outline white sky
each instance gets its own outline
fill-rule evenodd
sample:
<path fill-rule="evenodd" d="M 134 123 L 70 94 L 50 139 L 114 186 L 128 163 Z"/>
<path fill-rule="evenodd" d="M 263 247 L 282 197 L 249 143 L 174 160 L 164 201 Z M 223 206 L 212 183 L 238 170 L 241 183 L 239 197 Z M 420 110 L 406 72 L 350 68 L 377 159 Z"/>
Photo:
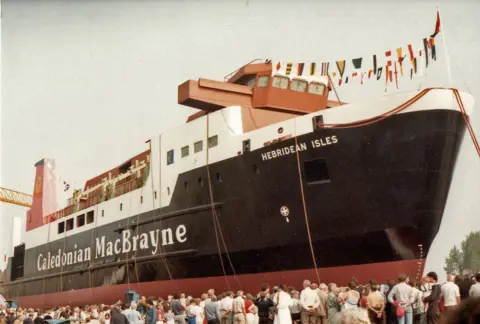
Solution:
<path fill-rule="evenodd" d="M 201 77 L 223 80 L 223 76 L 255 58 L 288 59 L 299 62 L 346 60 L 361 56 L 368 62 L 373 55 L 413 42 L 417 44 L 434 30 L 436 5 L 440 5 L 443 29 L 446 34 L 454 86 L 471 93 L 480 101 L 480 70 L 479 1 L 467 0 L 448 3 L 412 1 L 270 1 L 266 0 L 182 1 L 95 1 L 91 0 L 49 1 L 2 0 L 2 86 L 0 171 L 0 186 L 32 193 L 35 170 L 33 164 L 44 157 L 56 158 L 57 176 L 81 188 L 86 180 L 116 165 L 146 148 L 144 141 L 154 134 L 165 132 L 174 125 L 182 124 L 193 110 L 177 105 L 177 86 L 184 81 Z M 442 272 L 444 257 L 453 244 L 458 244 L 470 230 L 480 230 L 480 162 L 468 137 L 463 144 L 441 229 L 427 262 L 427 268 Z M 441 35 L 437 40 L 439 60 L 428 71 L 428 76 L 420 81 L 401 81 L 400 90 L 412 90 L 420 86 L 449 86 Z M 24 224 L 25 208 L 1 204 L 0 209 L 0 268 L 4 267 L 3 253 L 11 254 L 13 216 L 21 216 Z M 339 89 L 340 99 L 348 101 L 384 94 L 379 82 L 371 85 L 349 85 Z M 480 113 L 472 116 L 473 124 L 480 137 Z M 63 191 L 59 187 L 59 198 L 65 198 Z"/>

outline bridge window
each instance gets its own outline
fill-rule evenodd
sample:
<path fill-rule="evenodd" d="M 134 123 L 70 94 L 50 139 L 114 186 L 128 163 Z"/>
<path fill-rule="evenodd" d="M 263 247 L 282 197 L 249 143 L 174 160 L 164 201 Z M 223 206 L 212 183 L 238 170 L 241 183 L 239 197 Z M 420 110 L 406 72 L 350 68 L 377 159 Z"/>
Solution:
<path fill-rule="evenodd" d="M 64 233 L 65 231 L 65 222 L 62 222 L 58 223 L 58 234 Z"/>
<path fill-rule="evenodd" d="M 318 83 L 310 83 L 308 91 L 311 94 L 323 95 L 325 87 L 325 85 Z"/>
<path fill-rule="evenodd" d="M 331 181 L 328 170 L 325 158 L 317 158 L 317 159 L 306 161 L 304 161 L 304 171 L 307 182 L 310 185 L 326 183 Z"/>
<path fill-rule="evenodd" d="M 216 135 L 213 136 L 208 138 L 208 147 L 210 148 L 214 147 L 218 145 L 218 136 Z"/>
<path fill-rule="evenodd" d="M 253 79 L 248 80 L 247 85 L 250 89 L 251 87 L 251 89 L 255 87 L 255 78 L 251 78 Z"/>
<path fill-rule="evenodd" d="M 70 220 L 69 218 L 66 222 L 66 231 L 69 231 L 73 229 L 74 227 L 74 220 L 72 217 Z"/>
<path fill-rule="evenodd" d="M 189 154 L 189 147 L 188 145 L 181 148 L 181 157 L 183 158 L 188 156 Z"/>
<path fill-rule="evenodd" d="M 167 152 L 167 165 L 173 164 L 174 162 L 174 150 L 171 150 Z"/>
<path fill-rule="evenodd" d="M 203 141 L 199 141 L 194 143 L 194 153 L 197 153 L 203 150 Z"/>
<path fill-rule="evenodd" d="M 258 79 L 258 87 L 267 87 L 268 85 L 269 80 L 269 76 L 260 76 Z"/>
<path fill-rule="evenodd" d="M 77 217 L 77 227 L 80 227 L 85 225 L 85 215 L 83 214 L 78 216 Z"/>
<path fill-rule="evenodd" d="M 94 211 L 92 210 L 88 212 L 87 213 L 87 224 L 90 224 L 94 222 Z"/>
<path fill-rule="evenodd" d="M 288 84 L 289 80 L 287 77 L 276 76 L 273 78 L 272 87 L 283 89 L 287 89 L 288 88 Z"/>
<path fill-rule="evenodd" d="M 305 92 L 307 87 L 307 82 L 302 80 L 292 80 L 290 87 L 290 88 L 292 91 L 301 92 Z"/>

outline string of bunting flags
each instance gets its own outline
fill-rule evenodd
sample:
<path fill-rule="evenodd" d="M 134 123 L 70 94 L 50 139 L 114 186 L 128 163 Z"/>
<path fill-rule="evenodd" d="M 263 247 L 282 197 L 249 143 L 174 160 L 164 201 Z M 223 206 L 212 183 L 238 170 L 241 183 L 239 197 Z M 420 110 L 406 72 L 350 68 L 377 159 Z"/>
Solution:
<path fill-rule="evenodd" d="M 424 69 L 428 68 L 431 63 L 437 60 L 437 51 L 435 42 L 435 38 L 440 31 L 440 16 L 437 10 L 436 24 L 434 33 L 427 37 L 423 38 L 421 44 L 415 47 L 409 44 L 405 47 L 398 47 L 395 51 L 387 50 L 384 55 L 380 55 L 374 54 L 369 60 L 362 57 L 351 59 L 351 62 L 346 60 L 338 60 L 333 63 L 327 62 L 318 63 L 314 62 L 310 63 L 298 63 L 282 61 L 277 61 L 272 63 L 272 76 L 281 75 L 291 77 L 302 77 L 329 76 L 334 84 L 341 86 L 350 83 L 354 81 L 363 84 L 367 80 L 385 81 L 385 86 L 394 83 L 398 90 L 398 85 L 399 77 L 409 76 L 412 80 L 416 75 L 424 76 Z"/>

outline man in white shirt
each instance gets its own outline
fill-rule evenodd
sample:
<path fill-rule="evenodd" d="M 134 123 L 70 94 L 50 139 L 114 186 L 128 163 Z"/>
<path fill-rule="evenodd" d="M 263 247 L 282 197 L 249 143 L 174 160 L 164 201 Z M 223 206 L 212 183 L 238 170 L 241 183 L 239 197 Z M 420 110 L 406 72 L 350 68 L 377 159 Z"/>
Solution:
<path fill-rule="evenodd" d="M 450 274 L 447 277 L 447 283 L 444 284 L 441 288 L 441 296 L 443 297 L 445 310 L 447 310 L 456 306 L 460 304 L 460 292 L 459 288 L 454 282 L 454 276 Z"/>
<path fill-rule="evenodd" d="M 232 311 L 233 307 L 233 295 L 234 295 L 232 291 L 228 291 L 225 298 L 223 298 L 220 304 L 221 314 L 221 324 L 232 324 L 233 322 L 233 315 Z"/>
<path fill-rule="evenodd" d="M 476 283 L 470 287 L 469 293 L 470 297 L 480 297 L 480 273 L 478 273 L 475 275 L 475 279 Z"/>
<path fill-rule="evenodd" d="M 301 319 L 302 324 L 315 324 L 317 319 L 316 310 L 320 303 L 319 297 L 316 291 L 315 291 L 310 288 L 311 284 L 309 280 L 304 280 L 303 285 L 304 289 L 302 291 L 300 295 L 300 302 L 302 306 Z"/>
<path fill-rule="evenodd" d="M 397 317 L 398 324 L 412 324 L 413 320 L 413 315 L 412 304 L 414 303 L 415 297 L 413 288 L 406 283 L 408 278 L 405 274 L 401 274 L 398 279 L 399 283 L 393 287 L 388 296 L 388 301 L 395 305 L 397 304 L 405 309 L 405 313 L 403 317 Z"/>
<path fill-rule="evenodd" d="M 232 305 L 233 317 L 233 322 L 236 324 L 245 324 L 246 320 L 245 302 L 243 298 L 243 292 L 239 291 L 237 294 L 237 296 L 233 301 Z"/>

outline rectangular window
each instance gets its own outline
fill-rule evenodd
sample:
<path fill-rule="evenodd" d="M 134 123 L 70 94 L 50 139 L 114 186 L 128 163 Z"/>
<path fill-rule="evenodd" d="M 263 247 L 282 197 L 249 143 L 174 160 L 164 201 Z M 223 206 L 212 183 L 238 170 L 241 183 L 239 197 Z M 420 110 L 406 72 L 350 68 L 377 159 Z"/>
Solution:
<path fill-rule="evenodd" d="M 269 80 L 269 76 L 260 76 L 258 80 L 258 87 L 267 87 L 268 85 Z"/>
<path fill-rule="evenodd" d="M 255 78 L 252 79 L 247 82 L 247 86 L 252 89 L 255 87 Z"/>
<path fill-rule="evenodd" d="M 311 94 L 323 95 L 325 87 L 325 85 L 318 83 L 310 83 L 309 86 L 308 92 Z"/>
<path fill-rule="evenodd" d="M 65 222 L 62 222 L 58 223 L 58 234 L 64 233 L 65 231 Z"/>
<path fill-rule="evenodd" d="M 85 225 L 85 215 L 83 214 L 78 216 L 77 217 L 77 227 L 80 227 Z"/>
<path fill-rule="evenodd" d="M 301 92 L 305 92 L 307 87 L 307 82 L 302 80 L 293 80 L 292 79 L 290 88 L 292 91 Z"/>
<path fill-rule="evenodd" d="M 317 159 L 306 161 L 304 161 L 304 172 L 307 183 L 311 185 L 315 184 L 319 184 L 326 183 L 331 181 L 328 170 L 326 160 L 325 158 L 317 158 Z"/>
<path fill-rule="evenodd" d="M 88 212 L 87 213 L 87 224 L 90 224 L 94 222 L 94 211 L 92 210 Z"/>
<path fill-rule="evenodd" d="M 104 210 L 102 210 L 102 217 L 104 217 Z"/>
<path fill-rule="evenodd" d="M 73 229 L 74 227 L 74 220 L 72 217 L 70 220 L 69 218 L 66 222 L 66 231 L 69 231 Z"/>
<path fill-rule="evenodd" d="M 199 141 L 194 143 L 194 153 L 197 153 L 203 150 L 203 141 Z"/>
<path fill-rule="evenodd" d="M 243 143 L 243 153 L 251 151 L 250 150 L 250 139 L 246 139 L 248 140 L 244 140 Z"/>
<path fill-rule="evenodd" d="M 289 80 L 287 77 L 275 76 L 273 79 L 272 83 L 272 87 L 283 89 L 287 89 Z"/>
<path fill-rule="evenodd" d="M 188 145 L 181 148 L 181 157 L 183 158 L 188 156 L 189 154 L 189 147 Z"/>
<path fill-rule="evenodd" d="M 171 150 L 167 152 L 167 165 L 169 165 L 173 163 L 174 163 L 174 150 Z"/>
<path fill-rule="evenodd" d="M 208 147 L 210 148 L 214 147 L 218 145 L 218 136 L 216 135 L 213 136 L 208 138 Z"/>
<path fill-rule="evenodd" d="M 312 119 L 313 128 L 314 132 L 316 130 L 321 130 L 324 128 L 322 127 L 324 122 L 323 115 L 317 115 L 319 116 L 314 116 Z"/>

